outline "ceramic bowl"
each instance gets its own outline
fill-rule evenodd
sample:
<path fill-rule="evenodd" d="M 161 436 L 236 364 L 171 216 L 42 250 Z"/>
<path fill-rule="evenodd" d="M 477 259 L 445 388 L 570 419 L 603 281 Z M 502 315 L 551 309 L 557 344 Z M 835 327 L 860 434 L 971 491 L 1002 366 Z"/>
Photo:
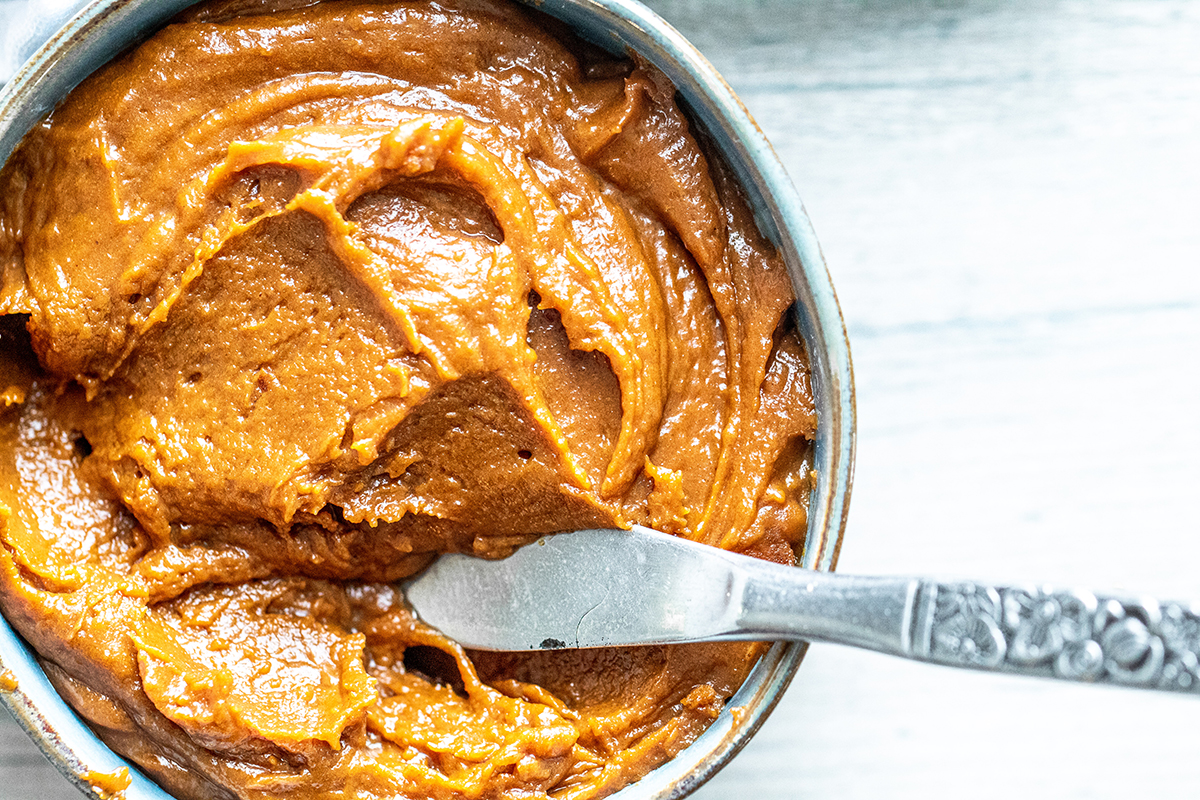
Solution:
<path fill-rule="evenodd" d="M 798 195 L 774 151 L 741 102 L 708 61 L 674 29 L 646 7 L 632 0 L 530 0 L 530 5 L 571 25 L 581 36 L 617 55 L 635 51 L 667 75 L 676 85 L 684 110 L 708 135 L 739 178 L 763 232 L 781 249 L 795 289 L 797 321 L 811 360 L 818 418 L 814 463 L 818 479 L 811 498 L 809 524 L 800 565 L 825 571 L 834 568 L 844 527 L 852 479 L 855 413 L 849 348 L 840 311 L 816 237 Z M 155 29 L 195 0 L 95 0 L 85 5 L 26 61 L 0 93 L 0 162 L 6 159 L 23 135 L 88 74 Z M 0 698 L 56 767 L 87 794 L 93 794 L 89 773 L 111 773 L 128 766 L 132 781 L 124 793 L 125 800 L 171 800 L 167 794 L 126 761 L 111 751 L 82 723 L 52 688 L 29 646 L 0 619 L 0 666 L 15 678 L 16 689 L 0 693 Z M 675 758 L 613 796 L 615 800 L 671 800 L 687 795 L 719 770 L 754 734 L 785 690 L 805 654 L 806 644 L 778 644 L 769 650 L 713 725 Z"/>

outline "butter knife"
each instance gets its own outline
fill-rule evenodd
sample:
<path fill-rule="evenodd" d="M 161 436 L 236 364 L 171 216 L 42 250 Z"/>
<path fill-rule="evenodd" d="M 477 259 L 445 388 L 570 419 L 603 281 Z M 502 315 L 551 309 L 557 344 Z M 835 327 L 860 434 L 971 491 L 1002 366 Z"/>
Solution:
<path fill-rule="evenodd" d="M 1200 694 L 1200 608 L 1193 604 L 1046 586 L 999 585 L 905 577 L 865 577 L 819 572 L 771 563 L 635 526 L 630 530 L 585 530 L 544 537 L 502 560 L 485 560 L 458 554 L 444 555 L 402 588 L 419 618 L 468 648 L 511 651 L 661 644 L 719 640 L 800 640 L 848 645 L 931 663 L 1007 673 Z"/>

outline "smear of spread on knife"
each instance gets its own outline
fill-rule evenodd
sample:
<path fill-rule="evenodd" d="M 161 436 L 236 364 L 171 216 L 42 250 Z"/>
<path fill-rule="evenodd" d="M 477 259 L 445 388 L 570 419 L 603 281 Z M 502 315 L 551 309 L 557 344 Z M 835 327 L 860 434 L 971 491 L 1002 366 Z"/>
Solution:
<path fill-rule="evenodd" d="M 0 176 L 0 597 L 7 618 L 35 645 L 55 686 L 107 742 L 181 798 L 583 798 L 607 795 L 674 755 L 703 731 L 747 674 L 758 647 L 734 644 L 503 655 L 468 652 L 411 618 L 394 583 L 449 550 L 497 558 L 544 532 L 635 523 L 788 563 L 804 537 L 814 415 L 804 348 L 789 323 L 790 285 L 779 257 L 759 233 L 735 183 L 690 130 L 667 82 L 646 65 L 606 56 L 536 13 L 498 2 L 328 3 L 244 0 L 200 6 L 89 79 L 24 140 Z"/>

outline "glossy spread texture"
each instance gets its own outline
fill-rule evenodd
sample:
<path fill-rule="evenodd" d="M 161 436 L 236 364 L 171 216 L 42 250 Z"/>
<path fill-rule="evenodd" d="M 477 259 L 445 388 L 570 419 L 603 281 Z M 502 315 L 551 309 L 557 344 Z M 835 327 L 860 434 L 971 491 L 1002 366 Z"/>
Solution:
<path fill-rule="evenodd" d="M 411 617 L 394 582 L 449 550 L 497 558 L 544 532 L 635 523 L 788 563 L 805 534 L 813 408 L 803 347 L 789 325 L 790 283 L 774 249 L 760 237 L 735 185 L 691 133 L 668 84 L 647 67 L 603 55 L 526 9 L 500 4 L 238 2 L 204 5 L 92 77 L 21 144 L 0 177 L 0 599 L 10 620 L 37 648 L 55 685 L 105 740 L 181 797 L 594 797 L 614 791 L 681 750 L 709 724 L 746 675 L 758 648 L 739 644 L 523 654 L 468 653 Z"/>

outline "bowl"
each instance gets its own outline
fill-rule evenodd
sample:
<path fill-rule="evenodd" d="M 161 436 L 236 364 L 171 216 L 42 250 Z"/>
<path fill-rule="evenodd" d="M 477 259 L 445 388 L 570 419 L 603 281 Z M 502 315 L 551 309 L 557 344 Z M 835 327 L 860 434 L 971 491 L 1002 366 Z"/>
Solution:
<path fill-rule="evenodd" d="M 580 36 L 617 55 L 635 52 L 658 68 L 675 84 L 683 110 L 712 140 L 740 181 L 762 232 L 780 249 L 795 289 L 797 324 L 809 354 L 818 422 L 813 454 L 817 480 L 811 494 L 808 528 L 799 565 L 808 569 L 831 570 L 835 566 L 847 515 L 853 470 L 855 419 L 853 383 L 848 341 L 838 304 L 815 234 L 798 195 L 773 149 L 733 91 L 706 59 L 665 21 L 635 0 L 528 0 L 528 4 L 570 25 Z M 196 0 L 92 0 L 39 48 L 0 92 L 0 163 L 5 162 L 22 137 L 85 77 Z M 0 693 L 0 699 L 58 770 L 89 796 L 109 776 L 128 768 L 131 781 L 122 795 L 129 800 L 170 800 L 169 796 L 135 767 L 108 749 L 78 718 L 52 687 L 30 647 L 0 618 L 0 667 L 16 686 Z M 685 797 L 713 775 L 749 741 L 784 692 L 807 650 L 804 643 L 777 643 L 768 650 L 713 725 L 675 758 L 611 796 L 616 800 L 664 800 Z"/>

